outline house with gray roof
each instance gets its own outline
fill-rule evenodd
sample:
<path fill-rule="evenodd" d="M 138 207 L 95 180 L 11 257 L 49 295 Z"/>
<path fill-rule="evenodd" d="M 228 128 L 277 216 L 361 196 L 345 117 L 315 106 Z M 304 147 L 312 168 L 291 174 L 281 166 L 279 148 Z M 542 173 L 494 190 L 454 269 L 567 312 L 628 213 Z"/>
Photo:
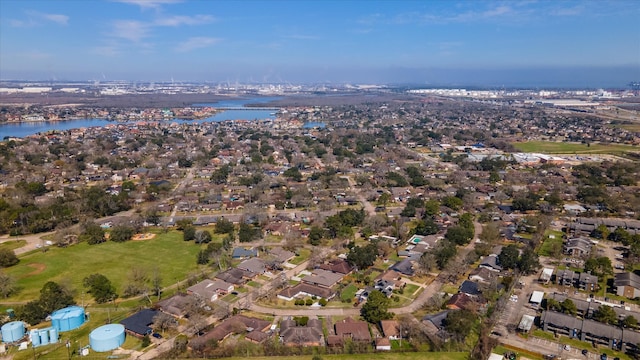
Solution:
<path fill-rule="evenodd" d="M 616 288 L 616 293 L 617 295 L 626 297 L 631 299 L 635 298 L 640 297 L 640 277 L 634 273 L 628 272 L 620 273 L 615 275 L 614 284 Z"/>
<path fill-rule="evenodd" d="M 266 270 L 266 263 L 261 259 L 255 257 L 250 259 L 242 261 L 236 268 L 247 271 L 257 275 L 263 274 Z"/>
<path fill-rule="evenodd" d="M 302 282 L 309 284 L 318 286 L 326 288 L 330 288 L 334 286 L 338 282 L 342 279 L 343 275 L 326 270 L 320 269 L 314 269 L 311 275 L 308 275 L 302 278 Z"/>

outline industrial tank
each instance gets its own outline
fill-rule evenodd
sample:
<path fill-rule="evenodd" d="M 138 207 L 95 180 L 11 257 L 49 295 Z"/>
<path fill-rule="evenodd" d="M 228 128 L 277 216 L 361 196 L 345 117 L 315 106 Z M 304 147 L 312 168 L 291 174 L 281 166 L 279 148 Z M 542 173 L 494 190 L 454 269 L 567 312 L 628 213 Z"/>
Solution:
<path fill-rule="evenodd" d="M 20 321 L 14 321 L 3 325 L 0 330 L 2 335 L 3 342 L 8 343 L 12 343 L 17 341 L 21 339 L 25 334 L 25 330 L 24 323 Z"/>
<path fill-rule="evenodd" d="M 34 329 L 30 331 L 30 337 L 32 344 L 33 347 L 36 347 L 40 345 L 40 337 L 37 329 Z"/>
<path fill-rule="evenodd" d="M 56 328 L 50 327 L 49 329 L 48 327 L 49 335 L 49 342 L 52 343 L 57 343 L 58 341 L 58 332 Z"/>
<path fill-rule="evenodd" d="M 89 334 L 90 345 L 93 350 L 97 352 L 104 352 L 114 350 L 124 343 L 125 339 L 125 327 L 120 324 L 108 324 L 95 329 Z"/>
<path fill-rule="evenodd" d="M 52 326 L 59 332 L 63 332 L 72 330 L 77 328 L 81 326 L 85 321 L 85 315 L 83 307 L 73 306 L 54 311 L 51 316 Z"/>
<path fill-rule="evenodd" d="M 45 329 L 46 330 L 40 330 L 39 329 L 38 334 L 40 338 L 40 345 L 45 345 L 49 344 L 49 331 Z"/>

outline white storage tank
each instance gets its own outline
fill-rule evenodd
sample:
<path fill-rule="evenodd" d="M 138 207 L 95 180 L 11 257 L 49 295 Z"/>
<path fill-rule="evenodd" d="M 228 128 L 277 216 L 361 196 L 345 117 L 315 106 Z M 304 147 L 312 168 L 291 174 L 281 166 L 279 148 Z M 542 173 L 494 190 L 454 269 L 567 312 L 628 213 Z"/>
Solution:
<path fill-rule="evenodd" d="M 14 321 L 3 325 L 0 330 L 2 337 L 2 341 L 5 343 L 12 343 L 20 340 L 25 334 L 25 330 L 24 323 L 20 321 Z"/>
<path fill-rule="evenodd" d="M 93 330 L 89 336 L 90 345 L 93 350 L 97 352 L 104 352 L 114 350 L 123 344 L 125 340 L 125 327 L 120 324 L 107 324 Z"/>

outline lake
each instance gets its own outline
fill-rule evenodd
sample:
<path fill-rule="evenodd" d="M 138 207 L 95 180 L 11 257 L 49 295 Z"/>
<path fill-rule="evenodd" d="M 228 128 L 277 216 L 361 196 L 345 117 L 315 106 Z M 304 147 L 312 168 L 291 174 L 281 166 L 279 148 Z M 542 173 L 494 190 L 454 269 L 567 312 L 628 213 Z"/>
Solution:
<path fill-rule="evenodd" d="M 58 121 L 29 122 L 0 124 L 0 141 L 6 137 L 23 137 L 42 132 L 54 130 L 65 130 L 88 127 L 101 127 L 110 124 L 123 123 L 102 119 L 91 118 L 87 119 L 82 119 Z M 275 119 L 274 110 L 252 110 L 250 107 L 245 110 L 226 110 L 208 118 L 195 120 L 178 119 L 178 118 L 166 120 L 152 120 L 157 121 L 184 123 L 220 122 L 230 120 L 252 120 Z M 214 103 L 200 104 L 195 104 L 192 106 L 206 106 L 226 108 L 227 107 L 235 107 L 239 108 L 243 107 L 247 104 L 255 104 L 266 103 L 270 101 L 280 99 L 275 97 L 262 97 L 260 98 L 253 98 L 226 100 Z M 130 122 L 133 123 L 143 120 L 135 120 Z"/>

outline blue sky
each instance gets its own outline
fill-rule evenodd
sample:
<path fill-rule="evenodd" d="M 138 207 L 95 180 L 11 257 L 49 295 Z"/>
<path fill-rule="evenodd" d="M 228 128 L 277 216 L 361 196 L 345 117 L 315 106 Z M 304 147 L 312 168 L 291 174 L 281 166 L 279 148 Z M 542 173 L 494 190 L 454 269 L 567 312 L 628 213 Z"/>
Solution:
<path fill-rule="evenodd" d="M 0 79 L 136 80 L 175 81 L 403 83 L 434 84 L 491 85 L 621 86 L 640 78 L 640 2 L 632 0 L 608 1 L 375 1 L 297 1 L 113 0 L 109 1 L 53 0 L 44 1 L 0 0 Z"/>

